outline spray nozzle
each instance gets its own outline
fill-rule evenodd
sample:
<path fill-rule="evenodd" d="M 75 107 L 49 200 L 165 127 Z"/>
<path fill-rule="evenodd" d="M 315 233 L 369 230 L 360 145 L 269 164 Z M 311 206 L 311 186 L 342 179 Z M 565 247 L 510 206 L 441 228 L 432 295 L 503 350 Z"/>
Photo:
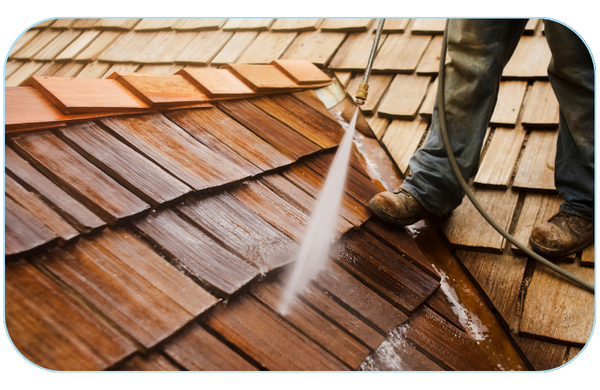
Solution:
<path fill-rule="evenodd" d="M 368 94 L 368 88 L 369 88 L 368 84 L 362 83 L 360 83 L 357 91 L 355 95 L 356 103 L 358 105 L 363 105 L 365 102 L 367 98 Z"/>

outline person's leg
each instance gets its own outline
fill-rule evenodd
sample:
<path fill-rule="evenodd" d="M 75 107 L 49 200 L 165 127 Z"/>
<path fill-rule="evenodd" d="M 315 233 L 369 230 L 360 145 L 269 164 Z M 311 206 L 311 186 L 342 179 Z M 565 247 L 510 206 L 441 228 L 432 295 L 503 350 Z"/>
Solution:
<path fill-rule="evenodd" d="M 590 53 L 583 42 L 572 30 L 556 22 L 545 21 L 545 32 L 553 57 L 548 69 L 548 75 L 560 107 L 560 118 L 555 169 L 555 183 L 557 190 L 564 200 L 560 210 L 566 211 L 593 220 L 594 216 L 594 69 Z"/>
<path fill-rule="evenodd" d="M 480 152 L 491 115 L 496 103 L 500 79 L 502 71 L 515 49 L 526 24 L 527 20 L 475 19 L 450 19 L 448 31 L 448 53 L 452 61 L 446 65 L 445 101 L 448 132 L 453 150 L 464 178 L 474 177 L 478 166 Z M 424 144 L 409 161 L 409 166 L 412 173 L 399 188 L 416 198 L 424 210 L 416 218 L 430 214 L 441 216 L 446 215 L 461 204 L 464 193 L 451 168 L 443 143 L 439 126 L 437 103 L 434 108 L 431 128 Z M 404 200 L 403 193 L 397 191 L 397 194 L 385 193 L 376 196 L 371 203 L 373 210 L 380 216 L 394 212 Z M 393 219 L 386 219 L 393 223 Z"/>
<path fill-rule="evenodd" d="M 560 207 L 561 213 L 533 230 L 530 242 L 533 249 L 550 256 L 561 256 L 582 249 L 593 241 L 594 197 L 594 71 L 591 56 L 583 41 L 569 28 L 553 21 L 545 21 L 545 32 L 553 57 L 548 69 L 548 76 L 560 106 L 559 129 L 555 167 L 555 184 L 558 192 L 564 200 Z"/>

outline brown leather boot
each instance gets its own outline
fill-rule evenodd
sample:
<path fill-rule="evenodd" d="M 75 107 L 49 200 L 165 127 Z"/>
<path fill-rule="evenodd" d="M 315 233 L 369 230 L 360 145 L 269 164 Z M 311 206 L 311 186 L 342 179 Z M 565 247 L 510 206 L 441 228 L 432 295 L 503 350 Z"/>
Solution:
<path fill-rule="evenodd" d="M 567 212 L 561 211 L 546 222 L 536 226 L 533 230 L 529 239 L 530 245 L 534 251 L 549 257 L 560 257 L 568 255 L 584 249 L 593 243 L 594 239 L 594 222 L 589 220 Z"/>
<path fill-rule="evenodd" d="M 402 226 L 410 225 L 422 219 L 440 220 L 440 217 L 426 210 L 414 197 L 404 190 L 398 189 L 392 192 L 388 191 L 379 193 L 370 200 L 369 205 L 372 211 L 385 221 L 392 224 Z"/>

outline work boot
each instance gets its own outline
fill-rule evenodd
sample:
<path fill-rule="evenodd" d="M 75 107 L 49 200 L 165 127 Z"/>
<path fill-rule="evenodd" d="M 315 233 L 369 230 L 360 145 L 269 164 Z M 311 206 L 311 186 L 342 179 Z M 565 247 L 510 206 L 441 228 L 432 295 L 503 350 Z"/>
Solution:
<path fill-rule="evenodd" d="M 533 230 L 529 239 L 530 246 L 535 252 L 550 257 L 560 257 L 568 255 L 584 249 L 593 243 L 594 239 L 594 222 L 576 215 L 567 212 L 561 211 L 546 222 L 536 226 Z"/>
<path fill-rule="evenodd" d="M 422 219 L 440 220 L 440 217 L 428 211 L 409 193 L 401 189 L 398 189 L 392 192 L 388 191 L 379 193 L 370 200 L 369 205 L 372 211 L 385 221 L 392 224 L 402 226 L 410 225 Z"/>

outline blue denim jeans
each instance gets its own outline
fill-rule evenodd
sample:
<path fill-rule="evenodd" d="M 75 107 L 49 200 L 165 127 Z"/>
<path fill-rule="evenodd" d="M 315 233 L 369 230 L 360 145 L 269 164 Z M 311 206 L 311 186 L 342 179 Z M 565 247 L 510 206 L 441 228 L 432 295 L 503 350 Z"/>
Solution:
<path fill-rule="evenodd" d="M 527 21 L 519 19 L 464 20 L 450 19 L 448 31 L 448 52 L 452 60 L 446 67 L 445 99 L 447 127 L 452 148 L 463 176 L 467 180 L 476 174 L 479 164 L 479 158 L 487 127 L 496 103 L 501 75 L 521 36 Z M 560 116 L 555 173 L 555 186 L 564 201 L 560 209 L 593 220 L 594 214 L 594 71 L 591 56 L 582 40 L 570 29 L 556 22 L 545 21 L 545 34 L 552 53 L 552 59 L 548 69 L 548 76 L 560 106 Z M 437 103 L 433 113 L 431 128 L 425 143 L 410 160 L 409 165 L 412 173 L 400 187 L 415 197 L 428 211 L 440 216 L 447 214 L 460 205 L 464 195 L 447 158 L 439 126 Z"/>

